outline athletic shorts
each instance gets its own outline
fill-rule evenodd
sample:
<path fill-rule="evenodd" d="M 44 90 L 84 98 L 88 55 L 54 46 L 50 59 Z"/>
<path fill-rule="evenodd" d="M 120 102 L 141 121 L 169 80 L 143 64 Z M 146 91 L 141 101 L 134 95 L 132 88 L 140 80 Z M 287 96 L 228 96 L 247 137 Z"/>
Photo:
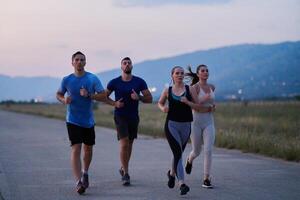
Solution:
<path fill-rule="evenodd" d="M 90 146 L 95 144 L 95 133 L 94 126 L 90 128 L 86 128 L 66 122 L 67 127 L 69 139 L 71 146 L 75 144 L 79 144 L 83 143 Z"/>
<path fill-rule="evenodd" d="M 128 118 L 121 116 L 114 115 L 114 119 L 117 131 L 117 134 L 118 140 L 128 137 L 129 140 L 133 140 L 138 137 L 137 136 L 139 120 L 139 118 Z"/>

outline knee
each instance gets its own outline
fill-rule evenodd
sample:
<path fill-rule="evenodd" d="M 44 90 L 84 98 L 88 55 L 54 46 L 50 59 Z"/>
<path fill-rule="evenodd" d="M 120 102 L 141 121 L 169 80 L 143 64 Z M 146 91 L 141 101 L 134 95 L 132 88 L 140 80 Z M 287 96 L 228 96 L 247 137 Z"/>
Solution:
<path fill-rule="evenodd" d="M 207 156 L 211 156 L 212 154 L 212 149 L 204 149 L 204 154 Z"/>
<path fill-rule="evenodd" d="M 84 148 L 84 154 L 87 155 L 92 155 L 93 151 L 93 149 L 91 148 Z"/>
<path fill-rule="evenodd" d="M 81 145 L 77 144 L 76 144 L 72 146 L 72 154 L 76 155 L 80 155 L 81 151 Z"/>
<path fill-rule="evenodd" d="M 120 142 L 120 148 L 123 150 L 128 150 L 130 145 L 129 141 L 127 140 L 123 140 L 125 141 Z"/>

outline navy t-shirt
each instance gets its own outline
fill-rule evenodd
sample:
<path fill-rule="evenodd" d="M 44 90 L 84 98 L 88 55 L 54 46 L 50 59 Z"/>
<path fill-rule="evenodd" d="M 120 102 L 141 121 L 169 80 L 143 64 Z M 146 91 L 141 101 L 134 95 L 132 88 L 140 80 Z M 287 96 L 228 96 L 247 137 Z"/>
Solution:
<path fill-rule="evenodd" d="M 132 79 L 129 81 L 123 81 L 121 76 L 118 77 L 110 81 L 107 86 L 107 89 L 115 93 L 115 100 L 119 100 L 119 99 L 123 98 L 121 102 L 125 105 L 121 108 L 115 108 L 115 115 L 124 117 L 133 118 L 138 118 L 138 100 L 133 100 L 131 97 L 132 89 L 134 89 L 137 94 L 140 94 L 140 92 L 148 88 L 146 83 L 143 79 L 136 76 L 132 76 Z"/>

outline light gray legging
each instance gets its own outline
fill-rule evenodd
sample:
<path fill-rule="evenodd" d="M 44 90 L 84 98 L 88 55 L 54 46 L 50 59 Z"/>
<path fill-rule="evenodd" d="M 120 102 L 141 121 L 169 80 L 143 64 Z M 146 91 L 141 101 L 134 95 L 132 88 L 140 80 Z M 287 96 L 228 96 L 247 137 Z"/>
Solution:
<path fill-rule="evenodd" d="M 215 132 L 214 119 L 212 113 L 198 113 L 194 112 L 193 117 L 194 121 L 192 122 L 191 133 L 192 150 L 189 155 L 189 161 L 192 162 L 195 158 L 199 156 L 201 151 L 202 146 L 203 144 L 204 158 L 204 175 L 210 175 L 212 159 L 212 152 L 215 139 Z"/>

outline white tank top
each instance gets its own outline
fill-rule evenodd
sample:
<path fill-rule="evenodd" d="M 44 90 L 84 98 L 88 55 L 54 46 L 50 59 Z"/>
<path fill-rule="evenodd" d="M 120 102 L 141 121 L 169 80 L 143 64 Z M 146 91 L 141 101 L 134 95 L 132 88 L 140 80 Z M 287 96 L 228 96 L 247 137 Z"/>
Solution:
<path fill-rule="evenodd" d="M 211 98 L 203 103 L 204 106 L 207 107 L 208 107 L 214 104 L 215 96 L 214 92 L 211 88 L 210 86 L 209 89 L 210 87 L 210 92 L 207 94 L 210 94 Z M 198 99 L 201 101 L 204 97 L 206 94 L 204 90 L 200 87 L 199 86 L 200 90 L 198 95 Z"/>

